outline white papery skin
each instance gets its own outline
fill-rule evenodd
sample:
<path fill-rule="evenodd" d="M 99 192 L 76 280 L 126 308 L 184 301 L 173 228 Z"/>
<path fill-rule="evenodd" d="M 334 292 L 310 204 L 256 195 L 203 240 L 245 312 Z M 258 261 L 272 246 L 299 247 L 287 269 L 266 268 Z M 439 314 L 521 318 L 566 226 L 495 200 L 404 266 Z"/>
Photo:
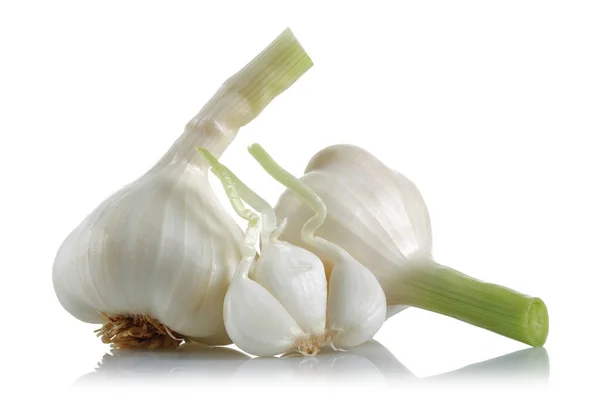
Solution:
<path fill-rule="evenodd" d="M 230 344 L 223 324 L 222 305 L 228 285 L 241 256 L 242 232 L 220 205 L 209 186 L 206 168 L 186 162 L 175 162 L 151 172 L 107 199 L 70 234 L 59 249 L 53 268 L 53 281 L 57 296 L 63 307 L 78 319 L 91 323 L 104 323 L 101 312 L 111 315 L 150 315 L 178 333 L 211 344 Z"/>
<path fill-rule="evenodd" d="M 239 271 L 235 276 L 225 298 L 224 317 L 226 329 L 233 342 L 244 351 L 259 356 L 270 356 L 296 349 L 302 340 L 319 339 L 325 335 L 327 299 L 327 286 L 323 264 L 318 257 L 302 248 L 281 242 L 266 245 L 249 278 L 244 271 Z"/>
<path fill-rule="evenodd" d="M 254 266 L 250 274 L 251 279 L 259 283 L 277 299 L 290 314 L 304 332 L 313 335 L 322 335 L 325 329 L 327 294 L 327 283 L 322 262 L 312 253 L 302 248 L 282 242 L 275 242 L 265 247 L 259 259 Z"/>
<path fill-rule="evenodd" d="M 374 276 L 365 268 L 350 258 L 341 260 L 334 268 L 329 285 L 329 295 L 323 264 L 317 256 L 302 248 L 283 242 L 276 242 L 265 247 L 259 259 L 253 267 L 249 277 L 237 272 L 227 293 L 224 309 L 225 326 L 233 342 L 244 351 L 259 356 L 271 356 L 290 351 L 299 351 L 307 355 L 315 355 L 320 347 L 330 345 L 342 349 L 353 347 L 371 339 L 383 324 L 386 312 L 384 293 Z"/>
<path fill-rule="evenodd" d="M 359 147 L 348 145 L 334 145 L 321 150 L 310 161 L 300 179 L 322 198 L 329 212 L 325 221 L 315 234 L 340 246 L 374 274 L 383 288 L 389 305 L 394 305 L 397 287 L 396 282 L 413 267 L 428 261 L 431 256 L 432 237 L 428 210 L 416 186 L 404 176 L 390 169 L 374 156 Z M 287 227 L 281 236 L 282 240 L 307 248 L 329 263 L 326 255 L 301 240 L 300 233 L 304 223 L 314 214 L 291 190 L 285 190 L 275 208 L 278 219 L 287 218 Z M 388 311 L 389 315 L 402 310 L 405 306 L 392 306 Z"/>
<path fill-rule="evenodd" d="M 337 348 L 347 349 L 361 344 L 371 339 L 384 323 L 386 316 L 386 299 L 382 288 L 373 274 L 353 258 L 343 255 L 333 268 L 330 278 L 328 306 L 327 310 L 328 320 L 328 329 L 336 334 L 332 335 L 333 345 Z"/>

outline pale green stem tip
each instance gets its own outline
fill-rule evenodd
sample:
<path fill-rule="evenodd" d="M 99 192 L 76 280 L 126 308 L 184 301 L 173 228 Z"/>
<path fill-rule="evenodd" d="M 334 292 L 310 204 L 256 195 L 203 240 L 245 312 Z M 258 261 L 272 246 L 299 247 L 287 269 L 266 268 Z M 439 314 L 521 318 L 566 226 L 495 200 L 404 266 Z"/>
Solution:
<path fill-rule="evenodd" d="M 287 89 L 308 70 L 314 65 L 312 61 L 290 29 L 287 28 L 266 48 L 258 55 L 244 68 L 228 80 L 225 85 L 234 89 L 244 97 L 257 114 L 263 109 L 276 97 Z"/>
<path fill-rule="evenodd" d="M 389 303 L 409 305 L 425 309 L 455 318 L 536 347 L 543 346 L 547 338 L 549 327 L 549 319 L 547 307 L 543 301 L 536 297 L 531 297 L 508 288 L 478 280 L 447 267 L 432 263 L 415 268 L 396 285 L 396 295 L 387 299 Z"/>

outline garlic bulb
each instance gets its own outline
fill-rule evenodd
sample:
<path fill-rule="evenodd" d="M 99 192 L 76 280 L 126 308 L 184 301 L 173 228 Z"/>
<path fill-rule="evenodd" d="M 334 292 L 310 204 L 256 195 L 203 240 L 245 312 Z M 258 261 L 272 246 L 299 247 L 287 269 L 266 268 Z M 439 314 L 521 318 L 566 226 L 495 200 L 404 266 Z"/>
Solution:
<path fill-rule="evenodd" d="M 231 342 L 226 333 L 222 315 L 224 296 L 243 251 L 243 233 L 218 202 L 209 185 L 207 167 L 195 150 L 196 145 L 207 147 L 218 157 L 234 138 L 239 128 L 253 120 L 274 98 L 285 90 L 312 66 L 312 62 L 288 28 L 243 69 L 225 82 L 213 98 L 187 125 L 183 134 L 159 162 L 143 176 L 108 198 L 68 235 L 58 251 L 53 268 L 53 282 L 56 294 L 63 307 L 75 317 L 85 322 L 105 324 L 98 332 L 103 341 L 121 347 L 176 347 L 185 337 L 209 344 L 227 344 Z"/>
<path fill-rule="evenodd" d="M 310 161 L 301 180 L 323 199 L 328 209 L 328 217 L 318 231 L 319 236 L 340 246 L 375 275 L 385 291 L 388 307 L 388 317 L 408 306 L 414 306 L 451 316 L 534 346 L 543 346 L 548 332 L 548 316 L 546 307 L 542 299 L 530 297 L 501 286 L 485 283 L 438 264 L 431 259 L 431 227 L 427 208 L 416 186 L 404 176 L 390 169 L 374 156 L 360 148 L 348 145 L 335 145 L 319 151 Z M 287 227 L 280 238 L 293 244 L 304 247 L 318 255 L 325 263 L 326 268 L 330 268 L 331 262 L 329 255 L 302 237 L 303 226 L 312 215 L 311 209 L 293 191 L 287 190 L 280 198 L 275 208 L 278 219 L 287 219 Z"/>
<path fill-rule="evenodd" d="M 329 345 L 335 348 L 350 348 L 371 339 L 384 322 L 386 309 L 385 295 L 373 274 L 337 246 L 313 235 L 325 218 L 326 209 L 322 201 L 309 189 L 275 163 L 259 145 L 252 145 L 249 151 L 273 177 L 296 192 L 315 210 L 316 214 L 302 230 L 305 238 L 328 254 L 335 262 L 328 287 L 323 264 L 318 257 L 303 248 L 278 240 L 278 236 L 285 230 L 285 221 L 277 224 L 274 211 L 266 202 L 247 187 L 231 172 L 205 150 L 200 150 L 212 167 L 212 171 L 222 182 L 236 212 L 249 221 L 246 237 L 246 252 L 227 292 L 224 308 L 224 316 L 226 329 L 233 342 L 244 351 L 261 356 L 270 356 L 290 351 L 297 351 L 306 355 L 315 355 L 321 347 Z M 257 261 L 255 247 L 260 229 L 261 253 Z M 262 214 L 260 218 L 244 206 L 242 200 Z"/>

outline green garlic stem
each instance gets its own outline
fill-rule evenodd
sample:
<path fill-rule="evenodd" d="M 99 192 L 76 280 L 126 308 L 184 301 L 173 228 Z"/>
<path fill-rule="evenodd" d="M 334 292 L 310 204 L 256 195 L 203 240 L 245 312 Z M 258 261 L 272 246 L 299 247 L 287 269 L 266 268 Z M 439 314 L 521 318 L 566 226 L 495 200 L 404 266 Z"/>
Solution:
<path fill-rule="evenodd" d="M 248 221 L 244 242 L 245 244 L 243 258 L 236 272 L 243 276 L 247 276 L 250 268 L 256 256 L 256 245 L 259 233 L 261 231 L 259 222 L 263 220 L 263 227 L 262 232 L 272 224 L 276 223 L 276 218 L 273 210 L 266 202 L 239 180 L 236 175 L 218 161 L 208 150 L 201 148 L 196 149 L 203 157 L 210 167 L 212 172 L 221 182 L 223 187 L 234 210 L 240 217 Z M 259 218 L 258 215 L 244 205 L 244 201 L 251 205 L 246 199 L 248 199 L 259 207 L 258 211 L 266 207 L 272 214 L 267 213 L 266 218 Z"/>
<path fill-rule="evenodd" d="M 267 173 L 287 188 L 291 190 L 315 212 L 315 215 L 308 220 L 304 225 L 301 232 L 301 239 L 305 242 L 314 246 L 329 256 L 332 260 L 336 260 L 346 253 L 342 248 L 322 238 L 315 236 L 315 232 L 325 221 L 327 214 L 327 209 L 325 204 L 319 196 L 300 180 L 277 164 L 273 159 L 259 144 L 255 143 L 248 148 L 249 153 L 253 156 Z"/>
<path fill-rule="evenodd" d="M 262 228 L 262 234 L 261 239 L 266 245 L 270 240 L 270 236 L 277 228 L 277 218 L 274 210 L 267 201 L 266 201 L 247 186 L 230 170 L 219 162 L 212 154 L 205 149 L 197 149 L 203 156 L 206 161 L 211 167 L 213 172 L 221 182 L 234 209 L 239 216 L 247 220 L 242 213 L 253 213 L 242 204 L 244 202 L 261 214 Z"/>
<path fill-rule="evenodd" d="M 248 102 L 256 116 L 276 97 L 286 90 L 298 79 L 313 66 L 313 62 L 295 37 L 291 30 L 287 28 L 266 48 L 245 67 L 226 81 L 224 87 L 234 90 L 243 96 Z"/>
<path fill-rule="evenodd" d="M 547 338 L 549 327 L 549 319 L 546 306 L 541 299 L 528 296 L 505 287 L 480 281 L 447 267 L 432 262 L 412 269 L 410 273 L 402 279 L 397 288 L 398 297 L 388 299 L 390 304 L 403 304 L 425 309 L 461 320 L 535 347 L 543 346 Z"/>
<path fill-rule="evenodd" d="M 201 163 L 201 159 L 195 151 L 196 147 L 207 148 L 217 159 L 235 137 L 239 129 L 254 120 L 270 102 L 287 89 L 307 71 L 312 67 L 313 63 L 289 27 L 243 68 L 224 82 L 217 92 L 186 126 L 184 132 L 152 170 L 160 169 L 179 159 L 192 164 Z"/>

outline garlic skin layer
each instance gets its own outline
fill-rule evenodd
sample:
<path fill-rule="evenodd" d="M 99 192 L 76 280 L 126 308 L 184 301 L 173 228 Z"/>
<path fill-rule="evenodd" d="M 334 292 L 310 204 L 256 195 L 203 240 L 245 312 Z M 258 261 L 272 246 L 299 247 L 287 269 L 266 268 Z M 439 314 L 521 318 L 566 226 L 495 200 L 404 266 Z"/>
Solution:
<path fill-rule="evenodd" d="M 290 30 L 286 30 L 239 72 L 227 80 L 213 97 L 187 125 L 184 132 L 161 159 L 143 176 L 106 199 L 69 234 L 58 250 L 53 267 L 53 284 L 58 299 L 63 307 L 76 318 L 89 323 L 103 323 L 109 335 L 102 340 L 123 347 L 143 347 L 156 348 L 156 343 L 174 347 L 182 337 L 213 345 L 231 343 L 224 326 L 223 315 L 224 297 L 243 252 L 244 234 L 216 198 L 209 184 L 207 166 L 194 147 L 203 146 L 219 157 L 235 137 L 240 128 L 250 122 L 276 97 L 290 86 L 312 66 L 312 62 Z M 160 326 L 146 331 L 143 326 L 119 331 L 119 326 L 128 327 L 137 321 L 152 321 Z M 175 339 L 163 341 L 148 336 L 164 331 Z"/>
<path fill-rule="evenodd" d="M 319 258 L 304 249 L 285 243 L 265 245 L 265 257 L 261 254 L 251 278 L 242 272 L 237 274 L 227 292 L 224 309 L 225 326 L 234 344 L 244 351 L 259 356 L 271 356 L 296 349 L 307 354 L 316 354 L 325 337 L 327 289 L 323 265 Z"/>
<path fill-rule="evenodd" d="M 100 312 L 110 315 L 150 315 L 177 333 L 211 344 L 226 344 L 230 342 L 225 331 L 221 313 L 223 301 L 228 285 L 241 256 L 242 232 L 221 206 L 209 186 L 206 170 L 187 163 L 174 163 L 144 176 L 107 199 L 70 234 L 60 247 L 54 264 L 53 277 L 56 294 L 63 307 L 79 320 L 91 323 L 105 323 Z"/>
<path fill-rule="evenodd" d="M 317 193 L 327 206 L 328 217 L 315 234 L 342 247 L 377 277 L 385 292 L 391 314 L 407 307 L 395 301 L 396 281 L 410 272 L 411 264 L 421 264 L 429 260 L 432 246 L 431 226 L 428 210 L 418 189 L 408 178 L 388 168 L 372 155 L 361 148 L 349 145 L 334 145 L 321 150 L 309 162 L 300 180 Z M 282 240 L 305 247 L 322 258 L 326 266 L 331 265 L 326 254 L 318 248 L 301 240 L 301 228 L 313 214 L 312 210 L 288 188 L 281 196 L 275 208 L 277 219 L 287 218 L 287 228 L 281 235 Z"/>
<path fill-rule="evenodd" d="M 226 329 L 234 344 L 244 351 L 259 356 L 271 356 L 295 350 L 305 355 L 316 355 L 321 347 L 331 346 L 337 349 L 348 349 L 370 340 L 383 324 L 386 314 L 386 303 L 383 291 L 374 276 L 365 268 L 353 260 L 343 260 L 335 265 L 329 284 L 329 293 L 323 264 L 317 256 L 302 248 L 283 242 L 278 242 L 266 246 L 258 261 L 251 269 L 249 276 L 243 273 L 236 274 L 225 298 L 224 315 Z"/>
<path fill-rule="evenodd" d="M 343 256 L 334 266 L 329 281 L 329 296 L 327 312 L 328 320 L 328 328 L 333 334 L 332 344 L 337 348 L 346 349 L 357 346 L 371 339 L 381 327 L 386 317 L 386 299 L 383 290 L 374 275 L 366 268 L 351 257 Z"/>
<path fill-rule="evenodd" d="M 302 248 L 283 242 L 276 242 L 264 247 L 257 262 L 253 266 L 249 275 L 251 279 L 258 283 L 276 298 L 289 313 L 304 332 L 313 335 L 322 335 L 325 330 L 325 324 L 327 312 L 327 283 L 322 262 L 319 258 L 312 253 Z"/>

